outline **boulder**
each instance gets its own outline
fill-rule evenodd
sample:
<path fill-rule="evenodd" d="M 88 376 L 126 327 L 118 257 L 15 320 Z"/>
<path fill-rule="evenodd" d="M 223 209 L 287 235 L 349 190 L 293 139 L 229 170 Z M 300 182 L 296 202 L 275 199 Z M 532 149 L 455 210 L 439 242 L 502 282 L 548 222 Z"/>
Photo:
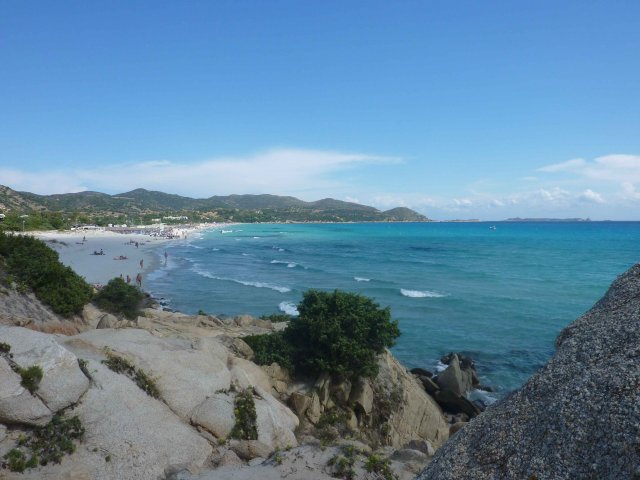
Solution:
<path fill-rule="evenodd" d="M 414 368 L 410 370 L 410 374 L 411 373 L 418 376 L 425 376 L 430 378 L 433 377 L 433 373 L 427 370 L 420 368 Z"/>
<path fill-rule="evenodd" d="M 222 455 L 218 463 L 218 467 L 230 467 L 243 465 L 243 462 L 233 450 L 226 450 Z"/>
<path fill-rule="evenodd" d="M 341 381 L 332 384 L 330 388 L 331 397 L 340 405 L 344 405 L 348 403 L 350 397 L 350 393 L 352 389 L 352 383 L 346 379 L 342 379 Z"/>
<path fill-rule="evenodd" d="M 428 455 L 418 450 L 411 449 L 407 448 L 403 448 L 395 451 L 390 458 L 393 460 L 405 463 L 410 462 L 420 463 L 424 465 L 428 460 Z"/>
<path fill-rule="evenodd" d="M 308 395 L 303 394 L 299 392 L 293 392 L 290 397 L 290 403 L 298 417 L 302 418 L 305 414 L 312 402 L 312 397 Z"/>
<path fill-rule="evenodd" d="M 421 376 L 417 379 L 422 383 L 423 387 L 428 394 L 432 396 L 434 396 L 439 389 L 440 391 L 440 389 L 439 385 L 430 378 L 425 376 Z"/>
<path fill-rule="evenodd" d="M 52 419 L 52 413 L 39 398 L 31 395 L 30 392 L 21 386 L 21 377 L 13 371 L 4 358 L 0 357 L 0 422 L 8 424 L 20 424 L 41 426 L 46 424 Z"/>
<path fill-rule="evenodd" d="M 271 391 L 272 384 L 271 380 L 261 367 L 250 361 L 241 358 L 230 356 L 228 362 L 228 367 L 230 371 L 231 381 L 238 389 L 246 389 L 250 387 L 259 386 L 267 391 Z"/>
<path fill-rule="evenodd" d="M 311 401 L 306 411 L 306 417 L 312 424 L 316 424 L 319 420 L 323 411 L 323 408 L 320 402 L 319 396 L 318 396 L 317 392 L 313 392 L 311 396 Z"/>
<path fill-rule="evenodd" d="M 269 446 L 257 440 L 241 440 L 243 441 L 232 442 L 229 447 L 242 459 L 246 461 L 256 458 L 267 458 L 272 453 L 273 449 Z"/>
<path fill-rule="evenodd" d="M 116 328 L 119 324 L 119 320 L 113 315 L 109 313 L 106 313 L 101 316 L 95 328 L 98 329 Z"/>
<path fill-rule="evenodd" d="M 92 328 L 96 328 L 100 320 L 104 316 L 104 312 L 99 309 L 91 303 L 87 303 L 83 308 L 82 314 L 82 318 L 84 323 Z"/>
<path fill-rule="evenodd" d="M 472 418 L 481 413 L 480 408 L 463 396 L 451 391 L 452 390 L 444 389 L 437 392 L 434 397 L 437 402 L 445 411 L 453 413 L 463 413 Z"/>
<path fill-rule="evenodd" d="M 468 422 L 464 422 L 460 421 L 455 423 L 450 426 L 450 431 L 449 429 L 450 436 L 452 436 L 466 425 L 467 425 Z"/>
<path fill-rule="evenodd" d="M 457 355 L 454 354 L 449 363 L 448 367 L 438 375 L 437 382 L 440 388 L 450 390 L 459 395 L 464 395 L 470 391 L 472 387 L 472 375 L 470 369 L 462 369 Z"/>
<path fill-rule="evenodd" d="M 254 353 L 250 346 L 246 342 L 240 338 L 236 337 L 232 337 L 227 335 L 221 335 L 216 337 L 216 340 L 226 347 L 230 351 L 237 356 L 251 361 L 254 357 Z"/>
<path fill-rule="evenodd" d="M 89 387 L 89 381 L 79 368 L 77 357 L 72 353 L 57 343 L 54 336 L 20 327 L 0 327 L 0 338 L 11 346 L 12 360 L 23 369 L 37 364 L 43 370 L 43 377 L 37 389 L 37 395 L 51 412 L 56 412 L 77 402 Z"/>
<path fill-rule="evenodd" d="M 386 398 L 390 407 L 389 417 L 387 421 L 388 431 L 385 439 L 385 443 L 396 448 L 400 448 L 412 440 L 429 440 L 433 446 L 438 447 L 448 438 L 448 428 L 442 410 L 432 397 L 427 394 L 420 383 L 393 357 L 389 351 L 385 350 L 378 358 L 379 373 L 372 385 L 373 390 L 376 394 Z"/>
<path fill-rule="evenodd" d="M 628 479 L 638 478 L 640 462 L 640 333 L 640 264 L 637 264 L 616 280 L 604 296 L 591 309 L 562 331 L 556 341 L 556 351 L 552 358 L 520 388 L 494 404 L 459 431 L 439 450 L 419 479 L 450 480 L 462 478 L 485 479 Z"/>
<path fill-rule="evenodd" d="M 298 444 L 294 433 L 299 424 L 299 419 L 292 411 L 277 400 L 266 390 L 258 386 L 253 389 L 258 397 L 255 402 L 257 420 L 258 440 L 274 449 L 281 448 L 289 448 Z"/>
<path fill-rule="evenodd" d="M 435 450 L 432 445 L 429 441 L 419 440 L 412 440 L 403 447 L 407 449 L 417 450 L 429 456 L 433 456 L 435 454 Z"/>
<path fill-rule="evenodd" d="M 363 413 L 367 415 L 371 414 L 374 396 L 372 387 L 368 379 L 359 378 L 354 384 L 350 392 L 349 402 L 353 404 L 355 408 L 360 409 Z"/>
<path fill-rule="evenodd" d="M 253 316 L 247 315 L 239 315 L 234 318 L 234 322 L 237 326 L 242 327 L 246 327 L 254 324 L 255 320 Z"/>
<path fill-rule="evenodd" d="M 231 431 L 235 423 L 234 406 L 234 395 L 227 393 L 216 393 L 203 401 L 194 411 L 191 416 L 191 423 L 202 427 L 213 434 L 219 439 L 226 439 Z"/>
<path fill-rule="evenodd" d="M 132 363 L 154 379 L 162 398 L 173 411 L 188 421 L 193 410 L 209 396 L 220 390 L 227 390 L 230 386 L 231 376 L 226 364 L 220 360 L 219 354 L 213 353 L 211 349 L 184 348 L 180 342 L 173 344 L 167 339 L 158 338 L 146 330 L 134 329 L 126 329 L 118 330 L 104 329 L 88 331 L 74 337 L 68 344 L 69 348 L 74 348 L 78 341 L 91 345 L 98 350 L 108 347 L 116 354 L 122 355 L 129 359 Z"/>

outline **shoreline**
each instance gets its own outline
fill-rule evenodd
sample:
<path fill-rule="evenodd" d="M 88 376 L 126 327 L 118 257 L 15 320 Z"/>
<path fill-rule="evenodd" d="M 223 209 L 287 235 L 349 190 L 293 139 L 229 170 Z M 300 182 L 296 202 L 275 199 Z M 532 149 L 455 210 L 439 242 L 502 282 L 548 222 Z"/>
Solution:
<path fill-rule="evenodd" d="M 34 231 L 25 233 L 41 240 L 58 253 L 60 262 L 71 268 L 90 284 L 99 288 L 113 278 L 120 277 L 126 280 L 128 275 L 132 285 L 136 285 L 136 278 L 139 273 L 142 277 L 142 288 L 146 293 L 145 280 L 148 275 L 162 266 L 162 254 L 157 251 L 163 246 L 167 246 L 175 241 L 184 241 L 193 233 L 219 227 L 216 223 L 187 228 L 183 226 L 173 236 L 160 236 L 142 232 L 144 228 L 132 228 L 128 231 L 117 231 L 102 229 L 63 231 Z"/>

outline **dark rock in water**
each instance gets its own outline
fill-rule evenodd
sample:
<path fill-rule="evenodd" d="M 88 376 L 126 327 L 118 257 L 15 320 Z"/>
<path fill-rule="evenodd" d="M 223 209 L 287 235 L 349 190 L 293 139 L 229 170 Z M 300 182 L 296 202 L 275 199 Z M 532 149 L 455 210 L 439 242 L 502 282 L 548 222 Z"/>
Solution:
<path fill-rule="evenodd" d="M 471 419 L 481 413 L 481 410 L 473 403 L 465 397 L 450 390 L 440 390 L 435 393 L 434 397 L 437 403 L 446 411 L 452 413 L 466 413 Z"/>
<path fill-rule="evenodd" d="M 418 377 L 417 377 L 421 382 L 426 392 L 432 396 L 434 396 L 437 391 L 441 389 L 440 388 L 437 383 L 432 380 L 431 378 L 424 376 L 420 376 Z"/>
<path fill-rule="evenodd" d="M 557 351 L 551 360 L 522 387 L 494 405 L 459 431 L 437 452 L 432 461 L 418 478 L 422 480 L 485 479 L 627 479 L 640 478 L 640 334 L 640 265 L 636 265 L 617 279 L 603 298 L 589 311 L 560 333 L 556 343 Z"/>
<path fill-rule="evenodd" d="M 420 376 L 425 376 L 430 378 L 433 377 L 433 373 L 427 370 L 420 368 L 414 368 L 410 370 L 410 373 Z"/>

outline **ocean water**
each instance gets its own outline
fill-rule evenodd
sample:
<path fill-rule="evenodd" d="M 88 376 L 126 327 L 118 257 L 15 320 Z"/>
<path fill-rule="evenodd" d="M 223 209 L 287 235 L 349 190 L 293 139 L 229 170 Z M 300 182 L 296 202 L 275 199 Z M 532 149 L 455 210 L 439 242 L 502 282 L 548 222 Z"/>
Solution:
<path fill-rule="evenodd" d="M 193 314 L 200 309 L 210 313 L 259 315 L 284 311 L 292 314 L 304 291 L 310 288 L 329 290 L 340 289 L 371 296 L 382 306 L 390 306 L 393 318 L 398 319 L 402 334 L 393 350 L 394 354 L 409 367 L 437 368 L 439 357 L 450 351 L 464 351 L 475 359 L 482 382 L 495 388 L 498 396 L 518 387 L 548 360 L 554 349 L 554 341 L 559 331 L 588 309 L 602 296 L 615 277 L 640 260 L 640 222 L 592 222 L 588 223 L 495 223 L 307 224 L 242 224 L 209 231 L 167 247 L 168 262 L 147 277 L 146 286 L 155 296 L 164 298 L 172 308 Z"/>

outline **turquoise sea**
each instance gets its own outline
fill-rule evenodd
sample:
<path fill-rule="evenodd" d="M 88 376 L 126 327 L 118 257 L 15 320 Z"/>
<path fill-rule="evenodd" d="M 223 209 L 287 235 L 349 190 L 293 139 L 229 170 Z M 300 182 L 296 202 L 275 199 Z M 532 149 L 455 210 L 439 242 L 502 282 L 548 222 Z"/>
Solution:
<path fill-rule="evenodd" d="M 242 224 L 209 231 L 168 247 L 168 262 L 147 277 L 146 287 L 176 310 L 193 313 L 200 309 L 212 313 L 232 315 L 246 313 L 257 315 L 286 311 L 293 314 L 303 292 L 309 288 L 354 291 L 374 298 L 382 306 L 390 306 L 393 317 L 399 320 L 402 334 L 392 351 L 408 366 L 435 369 L 441 356 L 450 351 L 464 351 L 475 359 L 482 382 L 495 387 L 499 395 L 518 387 L 551 357 L 558 332 L 594 304 L 616 277 L 640 259 L 640 222 L 530 223 L 493 223 L 313 224 Z"/>

